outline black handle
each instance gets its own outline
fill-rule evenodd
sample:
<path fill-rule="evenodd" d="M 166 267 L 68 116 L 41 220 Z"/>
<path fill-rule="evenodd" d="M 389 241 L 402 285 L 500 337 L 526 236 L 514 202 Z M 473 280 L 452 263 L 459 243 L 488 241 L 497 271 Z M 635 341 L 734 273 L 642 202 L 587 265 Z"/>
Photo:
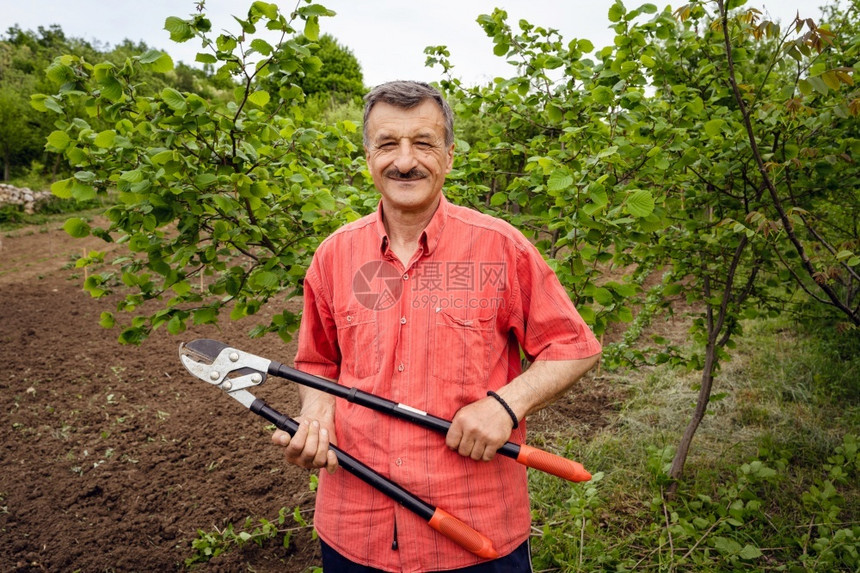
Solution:
<path fill-rule="evenodd" d="M 426 521 L 429 526 L 465 549 L 485 559 L 494 559 L 499 557 L 490 539 L 445 511 L 429 504 L 402 487 L 386 478 L 334 445 L 329 445 L 330 449 L 335 452 L 340 466 L 360 479 L 415 513 Z M 249 409 L 293 436 L 298 431 L 299 425 L 296 421 L 270 407 L 262 399 L 255 399 Z"/>
<path fill-rule="evenodd" d="M 450 421 L 355 388 L 350 388 L 287 366 L 275 361 L 271 361 L 268 368 L 268 373 L 335 396 L 356 404 L 403 419 L 443 434 L 447 433 L 451 425 Z M 585 470 L 581 464 L 536 448 L 508 441 L 498 449 L 497 453 L 513 459 L 522 464 L 574 482 L 589 481 L 592 475 Z"/>
<path fill-rule="evenodd" d="M 376 472 L 354 457 L 333 445 L 329 448 L 335 452 L 340 466 L 349 472 L 417 514 L 427 521 L 434 515 L 436 508 L 425 502 L 405 489 Z M 250 410 L 266 419 L 277 427 L 293 436 L 299 428 L 299 424 L 294 420 L 267 405 L 262 399 L 256 399 L 251 405 Z"/>

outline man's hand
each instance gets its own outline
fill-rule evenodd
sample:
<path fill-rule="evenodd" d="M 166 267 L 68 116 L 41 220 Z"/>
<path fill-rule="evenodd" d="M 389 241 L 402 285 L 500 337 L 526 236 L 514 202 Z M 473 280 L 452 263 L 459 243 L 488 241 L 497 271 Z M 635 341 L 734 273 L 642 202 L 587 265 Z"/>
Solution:
<path fill-rule="evenodd" d="M 477 461 L 489 461 L 493 459 L 498 449 L 509 440 L 513 426 L 513 422 L 510 416 L 500 403 L 490 396 L 463 407 L 455 414 L 450 428 L 446 436 L 446 445 L 460 454 Z"/>
<path fill-rule="evenodd" d="M 513 411 L 519 421 L 546 406 L 565 392 L 591 368 L 596 364 L 599 354 L 587 358 L 561 361 L 538 360 L 519 376 L 501 388 L 497 392 Z M 475 460 L 490 461 L 498 450 L 509 438 L 514 425 L 510 415 L 495 398 L 489 396 L 461 408 L 455 415 L 446 438 L 448 447 Z"/>
<path fill-rule="evenodd" d="M 283 447 L 286 460 L 290 463 L 306 469 L 326 468 L 329 473 L 334 473 L 338 466 L 336 454 L 329 449 L 329 445 L 336 445 L 334 426 L 334 398 L 321 393 L 320 395 L 304 402 L 306 406 L 302 408 L 302 413 L 294 419 L 299 423 L 299 428 L 292 438 L 286 431 L 276 430 L 272 436 L 273 443 Z"/>

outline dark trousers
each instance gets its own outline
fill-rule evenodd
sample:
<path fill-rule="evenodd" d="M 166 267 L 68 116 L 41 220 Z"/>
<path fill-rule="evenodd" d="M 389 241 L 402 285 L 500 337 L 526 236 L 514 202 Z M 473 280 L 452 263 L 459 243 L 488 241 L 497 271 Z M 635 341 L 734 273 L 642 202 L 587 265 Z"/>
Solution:
<path fill-rule="evenodd" d="M 532 573 L 529 544 L 527 540 L 510 554 L 495 560 L 472 566 L 437 573 Z M 345 558 L 320 539 L 322 551 L 322 564 L 324 573 L 385 573 L 382 570 L 355 563 Z"/>

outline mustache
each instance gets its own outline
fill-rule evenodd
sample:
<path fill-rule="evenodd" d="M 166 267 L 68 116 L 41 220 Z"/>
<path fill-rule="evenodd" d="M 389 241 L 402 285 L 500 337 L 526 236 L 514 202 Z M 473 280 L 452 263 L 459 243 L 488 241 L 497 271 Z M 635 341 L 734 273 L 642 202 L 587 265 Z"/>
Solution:
<path fill-rule="evenodd" d="M 384 175 L 389 178 L 403 180 L 415 180 L 424 178 L 428 175 L 424 172 L 416 167 L 405 173 L 396 168 L 390 168 L 384 172 Z"/>

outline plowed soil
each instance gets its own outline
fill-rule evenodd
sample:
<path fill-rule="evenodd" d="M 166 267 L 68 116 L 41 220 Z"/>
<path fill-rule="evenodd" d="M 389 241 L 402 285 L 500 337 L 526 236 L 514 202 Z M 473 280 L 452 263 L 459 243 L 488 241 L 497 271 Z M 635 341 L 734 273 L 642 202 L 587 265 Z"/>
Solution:
<path fill-rule="evenodd" d="M 218 327 L 194 327 L 176 337 L 159 330 L 139 347 L 120 346 L 117 331 L 99 327 L 100 312 L 113 309 L 114 300 L 95 300 L 82 290 L 83 271 L 70 264 L 86 248 L 105 248 L 98 239 L 72 240 L 61 230 L 61 223 L 6 232 L 0 239 L 0 403 L 0 571 L 181 571 L 195 554 L 192 544 L 201 531 L 216 534 L 232 524 L 238 533 L 247 518 L 275 520 L 285 506 L 288 520 L 279 529 L 291 531 L 287 548 L 282 534 L 261 544 L 247 543 L 192 568 L 198 571 L 302 572 L 319 565 L 319 551 L 310 526 L 298 525 L 292 516 L 296 507 L 305 521 L 313 523 L 313 499 L 308 472 L 287 465 L 271 442 L 268 424 L 216 389 L 190 376 L 178 362 L 178 343 L 202 337 L 215 338 L 236 347 L 289 364 L 296 349 L 274 336 L 250 341 L 246 334 L 260 319 L 232 322 L 226 317 Z M 563 426 L 587 436 L 608 423 L 619 397 L 602 382 L 589 377 L 569 395 L 534 418 L 530 431 L 550 437 Z M 284 413 L 297 412 L 296 390 L 290 383 L 273 379 L 253 392 Z"/>

